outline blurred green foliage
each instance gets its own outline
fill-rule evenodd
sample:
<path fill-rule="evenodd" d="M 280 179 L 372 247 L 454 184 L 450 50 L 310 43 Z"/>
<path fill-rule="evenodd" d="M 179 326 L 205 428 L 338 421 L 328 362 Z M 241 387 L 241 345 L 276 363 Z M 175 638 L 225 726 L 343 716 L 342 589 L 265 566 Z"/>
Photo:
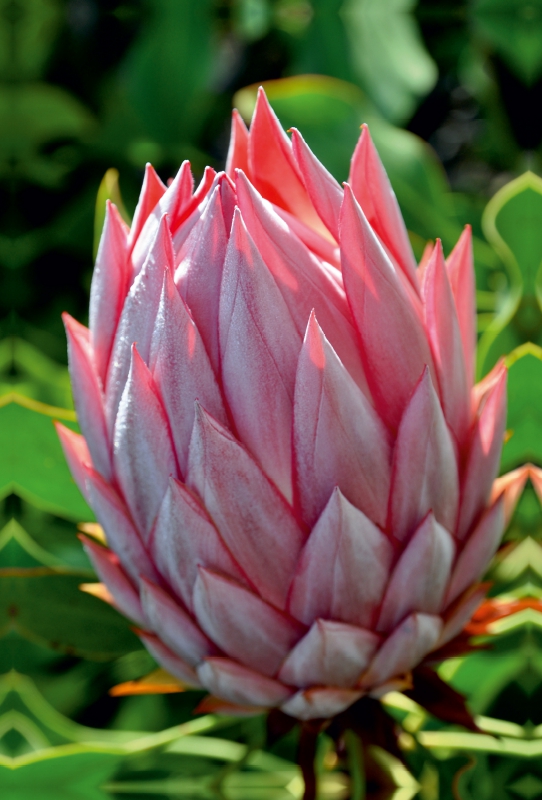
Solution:
<path fill-rule="evenodd" d="M 542 135 L 542 3 L 517 0 L 223 0 L 0 0 L 0 499 L 0 792 L 8 798 L 53 797 L 100 799 L 124 796 L 288 800 L 302 795 L 295 734 L 265 749 L 262 718 L 236 721 L 193 716 L 199 692 L 111 698 L 109 687 L 147 674 L 156 666 L 122 617 L 97 598 L 79 591 L 79 584 L 93 581 L 92 569 L 77 540 L 76 523 L 93 519 L 67 470 L 51 423 L 57 418 L 75 427 L 60 318 L 63 309 L 85 320 L 95 231 L 100 229 L 105 198 L 125 199 L 127 219 L 135 205 L 145 162 L 151 160 L 165 181 L 187 157 L 197 177 L 207 164 L 224 165 L 232 102 L 249 118 L 257 85 L 261 82 L 285 127 L 296 125 L 335 176 L 344 181 L 361 122 L 368 122 L 401 204 L 417 256 L 428 240 L 440 236 L 448 252 L 467 221 L 474 230 L 480 334 L 479 373 L 483 374 L 504 354 L 509 362 L 509 439 L 503 453 L 503 471 L 530 459 L 542 465 L 542 290 L 540 285 L 542 190 L 540 154 Z M 482 733 L 468 734 L 438 722 L 402 694 L 388 699 L 388 709 L 403 726 L 402 747 L 410 771 L 381 751 L 366 753 L 367 798 L 435 799 L 536 798 L 542 791 L 541 615 L 523 612 L 496 624 L 493 648 L 443 663 L 441 675 L 466 694 Z M 531 487 L 526 488 L 507 535 L 510 545 L 491 570 L 492 595 L 510 598 L 542 595 L 541 509 Z M 330 741 L 322 736 L 318 756 L 323 798 L 348 798 L 342 762 L 330 760 Z"/>

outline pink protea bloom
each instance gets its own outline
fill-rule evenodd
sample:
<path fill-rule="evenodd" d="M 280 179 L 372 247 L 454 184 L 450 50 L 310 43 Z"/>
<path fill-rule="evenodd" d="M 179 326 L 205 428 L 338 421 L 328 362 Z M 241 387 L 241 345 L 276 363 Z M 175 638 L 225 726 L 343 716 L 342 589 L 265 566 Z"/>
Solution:
<path fill-rule="evenodd" d="M 349 180 L 343 189 L 315 157 L 296 130 L 287 138 L 261 91 L 249 133 L 236 114 L 226 174 L 208 169 L 196 193 L 186 161 L 167 190 L 149 166 L 131 230 L 109 204 L 91 290 L 89 330 L 66 315 L 71 378 L 82 436 L 58 426 L 71 471 L 106 533 L 108 548 L 87 540 L 86 549 L 118 608 L 139 625 L 141 638 L 158 662 L 188 685 L 207 688 L 224 711 L 276 708 L 302 720 L 336 715 L 366 693 L 376 696 L 403 682 L 405 674 L 459 633 L 484 595 L 478 582 L 499 544 L 506 516 L 525 474 L 493 486 L 498 469 L 506 416 L 506 370 L 501 363 L 474 388 L 475 312 L 470 230 L 466 229 L 446 263 L 439 242 L 418 268 L 396 200 L 366 127 L 355 150 Z"/>

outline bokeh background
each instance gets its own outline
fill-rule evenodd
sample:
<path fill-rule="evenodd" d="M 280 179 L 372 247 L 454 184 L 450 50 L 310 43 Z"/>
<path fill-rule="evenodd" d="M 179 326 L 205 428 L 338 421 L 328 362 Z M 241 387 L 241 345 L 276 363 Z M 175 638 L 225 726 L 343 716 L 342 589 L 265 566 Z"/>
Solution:
<path fill-rule="evenodd" d="M 231 109 L 235 104 L 248 122 L 261 82 L 284 127 L 298 126 L 315 152 L 339 180 L 345 180 L 361 122 L 368 122 L 398 197 L 417 257 L 439 235 L 448 253 L 467 222 L 473 226 L 477 278 L 480 344 L 479 375 L 512 350 L 509 428 L 516 433 L 504 450 L 503 469 L 542 458 L 542 419 L 535 396 L 542 397 L 542 317 L 537 275 L 542 256 L 542 163 L 542 1 L 493 0 L 0 0 L 0 453 L 1 524 L 0 541 L 0 786 L 19 799 L 34 796 L 37 784 L 43 797 L 101 798 L 123 796 L 289 800 L 302 792 L 295 766 L 295 734 L 273 747 L 265 745 L 262 719 L 224 723 L 192 717 L 198 692 L 111 697 L 110 687 L 148 674 L 155 666 L 124 619 L 99 600 L 78 590 L 94 576 L 76 536 L 77 524 L 93 518 L 68 475 L 50 422 L 54 417 L 75 425 L 66 366 L 66 344 L 59 313 L 66 310 L 85 323 L 93 259 L 106 196 L 116 200 L 128 220 L 135 207 L 146 161 L 151 161 L 165 182 L 187 158 L 197 179 L 208 164 L 221 169 L 227 154 Z M 368 798 L 533 798 L 542 796 L 542 714 L 540 613 L 501 626 L 491 649 L 445 663 L 440 674 L 468 696 L 471 709 L 485 721 L 486 743 L 434 720 L 413 704 L 397 702 L 389 711 L 403 722 L 402 754 L 410 771 L 379 753 L 366 754 Z M 541 597 L 540 505 L 528 486 L 507 536 L 508 545 L 494 567 L 492 594 L 507 598 Z M 363 797 L 349 793 L 324 740 L 321 755 L 324 797 Z M 194 726 L 189 744 L 170 728 L 184 722 Z M 10 772 L 13 757 L 26 767 Z"/>

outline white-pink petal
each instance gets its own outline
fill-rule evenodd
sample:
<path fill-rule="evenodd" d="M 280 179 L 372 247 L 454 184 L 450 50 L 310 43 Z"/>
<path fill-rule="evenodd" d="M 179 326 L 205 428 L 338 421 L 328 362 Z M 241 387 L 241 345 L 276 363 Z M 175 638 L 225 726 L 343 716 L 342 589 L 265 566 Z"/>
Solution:
<path fill-rule="evenodd" d="M 291 693 L 290 689 L 279 682 L 263 675 L 230 659 L 217 657 L 206 658 L 196 671 L 201 682 L 213 695 L 240 706 L 274 707 L 285 701 Z"/>
<path fill-rule="evenodd" d="M 443 599 L 447 588 L 455 553 L 455 547 L 451 534 L 435 520 L 433 514 L 429 513 L 408 543 L 392 573 L 382 606 L 377 627 L 378 631 L 390 631 L 408 614 L 414 611 L 435 614 L 441 610 Z"/>
<path fill-rule="evenodd" d="M 382 599 L 385 589 L 393 556 L 393 548 L 384 533 L 342 496 L 339 490 L 335 489 L 327 505 L 313 529 L 300 558 L 290 592 L 288 606 L 291 614 L 309 626 L 317 617 L 330 618 L 369 628 L 374 623 L 374 614 Z"/>
<path fill-rule="evenodd" d="M 319 685 L 349 688 L 354 686 L 361 674 L 365 670 L 381 639 L 371 631 L 337 621 L 317 619 L 306 634 L 296 645 L 288 655 L 282 666 L 278 678 L 285 683 L 302 688 Z"/>
<path fill-rule="evenodd" d="M 229 578 L 201 567 L 194 589 L 193 609 L 199 624 L 212 641 L 229 656 L 267 676 L 274 676 L 289 651 L 303 634 L 305 629 L 296 622 L 268 604 L 248 589 Z"/>

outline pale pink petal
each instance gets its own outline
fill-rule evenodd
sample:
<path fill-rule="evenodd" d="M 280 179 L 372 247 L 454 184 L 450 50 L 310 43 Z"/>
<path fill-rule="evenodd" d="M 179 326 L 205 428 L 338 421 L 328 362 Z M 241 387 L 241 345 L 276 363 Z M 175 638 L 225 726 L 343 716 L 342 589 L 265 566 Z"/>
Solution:
<path fill-rule="evenodd" d="M 166 269 L 160 303 L 154 325 L 150 351 L 149 366 L 169 420 L 180 470 L 183 476 L 186 472 L 190 439 L 194 420 L 194 402 L 197 398 L 204 408 L 223 424 L 228 424 L 219 388 L 200 334 L 174 284 L 170 271 Z"/>
<path fill-rule="evenodd" d="M 293 442 L 295 457 L 295 473 L 298 498 L 304 520 L 310 525 L 314 523 L 327 503 L 334 487 L 338 486 L 347 499 L 378 524 L 385 526 L 391 473 L 389 434 L 372 406 L 347 372 L 321 330 L 315 317 L 311 314 L 298 364 L 295 387 Z"/>
<path fill-rule="evenodd" d="M 314 688 L 298 692 L 281 705 L 281 710 L 291 716 L 304 721 L 315 719 L 329 719 L 345 710 L 364 695 L 362 691 L 342 688 Z"/>
<path fill-rule="evenodd" d="M 289 507 L 273 485 L 265 476 L 256 463 L 235 439 L 200 408 L 197 412 L 189 455 L 188 485 L 197 492 L 219 530 L 229 550 L 242 569 L 251 579 L 262 597 L 280 608 L 284 608 L 288 589 L 305 538 Z"/>
<path fill-rule="evenodd" d="M 193 317 L 206 347 L 213 368 L 217 371 L 219 363 L 218 332 L 218 314 L 223 265 L 227 244 L 227 236 L 221 199 L 220 185 L 216 185 L 199 219 L 193 227 L 181 250 L 179 263 L 175 273 L 175 282 Z"/>
<path fill-rule="evenodd" d="M 138 238 L 147 219 L 162 197 L 167 189 L 159 177 L 150 163 L 147 163 L 143 182 L 137 206 L 135 210 L 130 230 L 129 243 L 129 249 L 132 250 L 134 245 Z"/>
<path fill-rule="evenodd" d="M 389 678 L 400 675 L 410 670 L 420 662 L 426 654 L 433 650 L 439 638 L 442 628 L 442 622 L 441 617 L 422 613 L 414 613 L 401 622 L 380 648 L 367 671 L 362 678 L 361 686 L 366 687 L 375 686 L 387 682 Z"/>
<path fill-rule="evenodd" d="M 226 654 L 263 674 L 271 677 L 275 675 L 285 657 L 303 634 L 305 629 L 295 621 L 266 603 L 256 595 L 231 579 L 200 567 L 198 579 L 195 584 L 193 606 L 195 615 L 200 626 L 215 644 L 219 646 Z"/>
<path fill-rule="evenodd" d="M 150 581 L 143 579 L 141 583 L 141 604 L 147 621 L 144 627 L 148 625 L 170 649 L 191 667 L 196 667 L 204 657 L 216 654 L 217 650 L 187 613 L 170 595 Z"/>
<path fill-rule="evenodd" d="M 396 197 L 377 151 L 372 141 L 367 125 L 363 125 L 361 134 L 352 158 L 348 182 L 367 219 L 385 247 L 396 261 L 417 291 L 416 264 L 407 232 Z"/>
<path fill-rule="evenodd" d="M 262 198 L 242 173 L 238 171 L 236 184 L 239 206 L 247 229 L 266 265 L 272 274 L 282 294 L 301 337 L 304 336 L 310 313 L 314 309 L 321 326 L 341 360 L 359 386 L 365 390 L 367 385 L 359 352 L 357 337 L 344 292 L 337 281 L 315 256 L 297 238 L 283 221 Z"/>
<path fill-rule="evenodd" d="M 193 180 L 189 161 L 184 161 L 173 181 L 148 216 L 138 237 L 134 244 L 132 252 L 132 258 L 134 277 L 138 274 L 146 261 L 148 252 L 152 247 L 155 240 L 164 215 L 168 215 L 168 221 L 171 234 L 174 234 L 191 205 L 193 186 Z"/>
<path fill-rule="evenodd" d="M 457 636 L 461 632 L 485 597 L 487 590 L 487 584 L 471 586 L 446 613 L 444 620 L 444 625 L 438 643 L 439 648 Z"/>
<path fill-rule="evenodd" d="M 271 203 L 270 206 L 273 210 L 286 224 L 290 230 L 309 250 L 314 255 L 321 261 L 324 268 L 331 272 L 332 276 L 342 289 L 342 276 L 340 272 L 340 251 L 336 242 L 324 237 L 320 234 L 295 217 L 289 212 Z"/>
<path fill-rule="evenodd" d="M 339 184 L 312 152 L 297 129 L 293 128 L 291 132 L 292 138 L 292 150 L 310 198 L 319 216 L 335 239 L 339 241 L 339 222 L 340 210 L 343 197 L 343 191 Z"/>
<path fill-rule="evenodd" d="M 80 537 L 84 547 L 100 580 L 105 584 L 113 597 L 116 606 L 120 612 L 139 625 L 146 624 L 138 593 L 135 589 L 133 584 L 124 571 L 116 554 L 107 548 L 98 544 L 87 537 Z"/>
<path fill-rule="evenodd" d="M 235 178 L 235 169 L 241 169 L 249 176 L 248 150 L 249 142 L 249 132 L 242 118 L 236 108 L 232 113 L 232 119 L 230 141 L 225 170 L 228 175 L 233 179 Z"/>
<path fill-rule="evenodd" d="M 373 625 L 375 612 L 381 601 L 387 582 L 393 554 L 393 549 L 386 536 L 360 511 L 353 506 L 335 489 L 327 505 L 315 526 L 301 554 L 291 589 L 288 607 L 293 616 L 310 626 L 316 618 L 332 618 L 364 627 Z"/>
<path fill-rule="evenodd" d="M 453 443 L 428 371 L 426 368 L 401 419 L 393 456 L 392 487 L 390 493 L 390 505 L 389 526 L 395 538 L 402 540 L 411 535 L 428 511 L 432 510 L 438 522 L 451 531 L 455 530 L 459 499 L 459 479 L 457 462 Z"/>
<path fill-rule="evenodd" d="M 237 705 L 250 705 L 262 707 L 274 707 L 285 701 L 291 693 L 289 689 L 277 681 L 265 676 L 231 660 L 226 658 L 211 657 L 206 659 L 197 671 L 201 684 L 216 696 Z"/>
<path fill-rule="evenodd" d="M 430 512 L 419 527 L 406 547 L 393 571 L 382 606 L 377 628 L 380 631 L 390 631 L 405 617 L 413 611 L 435 614 L 440 611 L 449 580 L 455 553 L 455 548 L 451 534 L 436 521 Z"/>
<path fill-rule="evenodd" d="M 232 179 L 224 173 L 219 173 L 218 178 L 218 184 L 220 188 L 221 201 L 225 227 L 226 231 L 230 232 L 233 219 L 233 215 L 236 207 L 237 207 L 237 199 L 235 185 Z"/>
<path fill-rule="evenodd" d="M 433 371 L 431 354 L 425 331 L 418 311 L 353 195 L 346 184 L 341 216 L 341 257 L 346 291 L 360 337 L 366 376 L 379 412 L 392 429 L 396 429 L 411 395 L 426 365 Z"/>
<path fill-rule="evenodd" d="M 68 360 L 75 406 L 77 411 L 78 421 L 86 438 L 94 468 L 108 480 L 111 475 L 111 455 L 104 412 L 104 398 L 100 380 L 97 374 L 89 341 L 89 331 L 65 312 L 63 318 L 68 340 Z"/>
<path fill-rule="evenodd" d="M 423 284 L 425 271 L 433 253 L 434 247 L 435 245 L 433 241 L 428 241 L 425 246 L 417 269 L 418 283 L 421 287 Z"/>
<path fill-rule="evenodd" d="M 490 499 L 491 504 L 502 495 L 504 499 L 505 524 L 507 525 L 512 517 L 518 501 L 523 491 L 527 478 L 532 477 L 533 471 L 537 469 L 530 464 L 527 464 L 500 477 L 495 480 L 492 487 Z"/>
<path fill-rule="evenodd" d="M 471 386 L 474 377 L 476 338 L 476 327 L 475 276 L 472 249 L 472 239 L 471 226 L 467 225 L 453 250 L 447 260 L 447 267 L 451 286 L 455 301 L 463 345 L 467 377 Z"/>
<path fill-rule="evenodd" d="M 159 580 L 151 560 L 131 520 L 127 509 L 118 495 L 112 487 L 104 481 L 99 474 L 88 469 L 87 482 L 89 500 L 98 521 L 104 530 L 108 544 L 118 556 L 123 567 L 133 581 L 137 586 L 141 575 L 155 582 Z"/>
<path fill-rule="evenodd" d="M 498 380 L 488 394 L 475 424 L 467 456 L 466 466 L 462 483 L 462 493 L 457 535 L 461 539 L 466 536 L 471 526 L 487 503 L 491 492 L 493 481 L 497 473 L 501 455 L 506 421 L 506 370 L 503 369 Z"/>
<path fill-rule="evenodd" d="M 198 567 L 203 566 L 229 575 L 242 582 L 247 580 L 229 552 L 207 513 L 195 496 L 182 484 L 170 478 L 170 484 L 163 501 L 151 537 L 149 547 L 158 569 L 175 592 L 180 596 L 187 607 L 192 611 L 193 590 L 198 574 Z"/>
<path fill-rule="evenodd" d="M 292 152 L 292 147 L 266 97 L 264 90 L 260 87 L 249 134 L 249 164 L 251 179 L 257 189 L 266 199 L 288 211 L 314 229 L 326 235 L 327 231 L 315 210 L 306 190 Z"/>
<path fill-rule="evenodd" d="M 115 206 L 107 200 L 105 220 L 91 283 L 89 317 L 90 341 L 98 374 L 103 386 L 105 385 L 111 351 L 117 327 L 128 288 L 131 275 L 131 265 L 128 258 L 128 229 Z"/>
<path fill-rule="evenodd" d="M 472 407 L 474 411 L 480 413 L 484 405 L 494 388 L 501 378 L 506 369 L 504 359 L 499 359 L 492 369 L 474 386 L 471 393 L 472 401 Z"/>
<path fill-rule="evenodd" d="M 196 673 L 189 664 L 184 661 L 172 651 L 155 635 L 146 631 L 139 630 L 137 633 L 144 645 L 156 661 L 170 674 L 177 678 L 177 679 L 191 687 L 200 688 L 201 684 Z"/>
<path fill-rule="evenodd" d="M 239 437 L 251 452 L 288 501 L 292 502 L 292 466 L 291 433 L 295 375 L 301 340 L 275 281 L 262 260 L 247 232 L 239 211 L 236 211 L 224 267 L 220 299 L 219 320 L 220 361 L 223 389 Z"/>
<path fill-rule="evenodd" d="M 170 475 L 177 476 L 177 468 L 167 418 L 150 373 L 134 346 L 132 350 L 132 361 L 126 387 L 122 396 L 115 425 L 113 455 L 115 474 L 128 506 L 144 537 L 148 538 L 168 485 Z"/>
<path fill-rule="evenodd" d="M 92 461 L 86 441 L 82 435 L 71 430 L 55 420 L 54 424 L 68 465 L 73 478 L 83 496 L 88 503 L 89 499 L 86 482 L 89 468 L 92 468 Z"/>
<path fill-rule="evenodd" d="M 438 384 L 444 412 L 447 422 L 459 441 L 463 441 L 470 423 L 470 410 L 471 402 L 470 393 L 471 383 L 467 378 L 466 368 L 460 328 L 443 255 L 441 241 L 437 240 L 430 260 L 425 270 L 423 291 L 426 325 L 438 378 Z"/>
<path fill-rule="evenodd" d="M 365 670 L 377 647 L 380 640 L 373 632 L 337 621 L 317 619 L 308 632 L 296 645 L 287 657 L 279 673 L 279 679 L 285 683 L 306 689 L 312 685 L 327 685 L 337 687 L 350 688 L 354 686 L 363 670 Z"/>
<path fill-rule="evenodd" d="M 110 431 L 112 431 L 121 397 L 124 390 L 130 367 L 132 344 L 137 343 L 139 355 L 148 362 L 153 331 L 160 300 L 165 269 L 173 269 L 174 256 L 167 218 L 163 217 L 161 223 L 143 268 L 132 285 L 126 299 L 119 323 L 111 356 L 106 386 L 106 415 Z"/>
<path fill-rule="evenodd" d="M 490 562 L 500 543 L 505 526 L 504 505 L 504 498 L 501 496 L 490 509 L 485 512 L 480 521 L 467 540 L 455 564 L 446 598 L 445 605 L 449 605 L 457 597 L 472 583 L 480 579 L 489 566 Z"/>

